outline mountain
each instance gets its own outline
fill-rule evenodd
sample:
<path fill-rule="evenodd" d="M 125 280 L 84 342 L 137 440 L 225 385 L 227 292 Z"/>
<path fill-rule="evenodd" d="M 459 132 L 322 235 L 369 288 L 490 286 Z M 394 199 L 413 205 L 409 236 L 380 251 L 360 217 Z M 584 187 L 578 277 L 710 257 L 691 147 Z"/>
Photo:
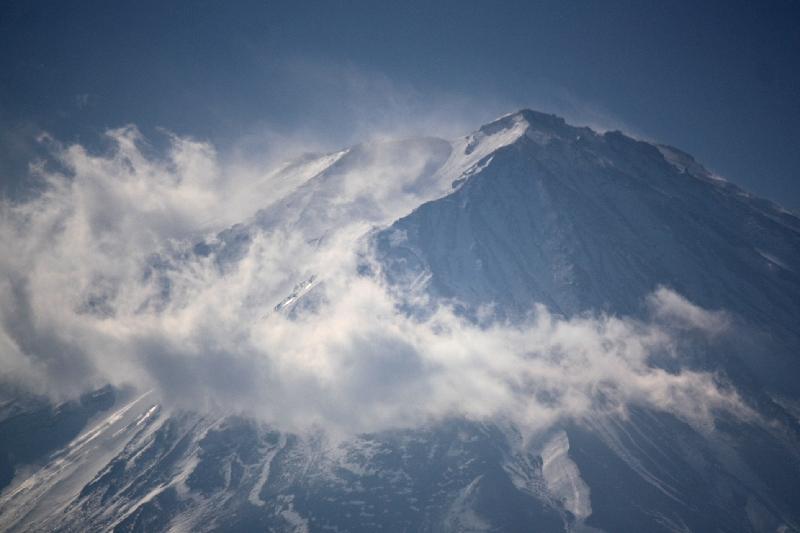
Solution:
<path fill-rule="evenodd" d="M 675 345 L 684 367 L 713 376 L 720 391 L 735 390 L 752 416 L 716 411 L 708 428 L 693 423 L 679 413 L 644 403 L 600 416 L 564 418 L 532 434 L 511 419 L 477 420 L 453 415 L 408 427 L 341 436 L 324 432 L 292 433 L 251 417 L 166 403 L 154 392 L 107 388 L 55 407 L 40 398 L 8 393 L 0 412 L 0 528 L 4 530 L 227 531 L 800 531 L 800 218 L 776 205 L 753 196 L 712 173 L 683 151 L 612 132 L 600 133 L 539 112 L 524 110 L 500 118 L 465 137 L 451 141 L 429 138 L 368 143 L 332 154 L 309 155 L 274 170 L 268 176 L 272 194 L 256 215 L 215 234 L 185 242 L 178 252 L 153 254 L 143 277 L 162 280 L 153 307 L 167 305 L 175 290 L 170 277 L 177 265 L 210 260 L 220 272 L 236 267 L 264 233 L 289 233 L 314 250 L 329 242 L 344 242 L 367 251 L 358 275 L 379 279 L 401 296 L 403 314 L 424 319 L 442 301 L 467 322 L 483 327 L 488 309 L 494 322 L 522 327 L 539 304 L 561 317 L 627 316 L 639 327 L 653 317 L 652 295 L 679 295 L 692 303 L 678 306 Z M 324 299 L 324 286 L 335 282 L 325 260 L 305 263 L 289 256 L 262 294 L 250 295 L 274 312 L 297 317 Z M 703 337 L 683 323 L 722 316 L 730 332 Z M 647 361 L 669 375 L 683 377 L 669 353 Z M 613 404 L 616 384 L 596 382 L 594 400 Z M 89 306 L 87 312 L 103 313 L 102 297 Z"/>
<path fill-rule="evenodd" d="M 378 246 L 391 278 L 413 277 L 423 271 L 431 274 L 431 289 L 438 297 L 457 298 L 470 308 L 495 301 L 509 316 L 523 314 L 538 301 L 563 314 L 574 314 L 591 308 L 626 314 L 639 314 L 644 297 L 660 285 L 668 286 L 706 309 L 726 309 L 769 334 L 769 349 L 753 349 L 756 353 L 743 353 L 755 373 L 769 385 L 795 394 L 800 361 L 795 355 L 800 338 L 800 274 L 795 267 L 800 259 L 799 219 L 777 206 L 756 198 L 710 173 L 686 154 L 674 148 L 637 141 L 618 132 L 598 134 L 587 128 L 575 128 L 550 115 L 526 111 L 500 118 L 469 137 L 466 150 L 515 131 L 516 138 L 480 160 L 481 169 L 447 197 L 424 204 L 378 235 Z M 404 238 L 401 244 L 391 237 L 399 232 Z"/>

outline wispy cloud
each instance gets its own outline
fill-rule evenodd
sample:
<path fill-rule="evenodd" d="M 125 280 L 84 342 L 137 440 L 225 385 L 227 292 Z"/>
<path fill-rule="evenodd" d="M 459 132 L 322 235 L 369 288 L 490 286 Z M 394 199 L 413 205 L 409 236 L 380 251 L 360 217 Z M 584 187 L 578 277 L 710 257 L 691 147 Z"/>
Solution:
<path fill-rule="evenodd" d="M 429 302 L 425 318 L 402 312 L 395 293 L 373 269 L 363 268 L 371 260 L 363 236 L 373 227 L 385 225 L 439 191 L 420 178 L 431 164 L 447 155 L 436 141 L 403 146 L 401 159 L 390 144 L 375 143 L 348 154 L 333 154 L 258 175 L 248 165 L 223 163 L 210 144 L 172 135 L 163 156 L 148 156 L 136 127 L 108 131 L 113 150 L 95 155 L 78 145 L 51 147 L 65 172 L 38 169 L 48 187 L 29 201 L 1 205 L 0 246 L 9 252 L 0 257 L 0 351 L 4 380 L 61 398 L 107 382 L 155 389 L 169 406 L 247 413 L 293 431 L 318 426 L 346 431 L 363 431 L 419 424 L 449 416 L 489 419 L 504 418 L 535 432 L 562 420 L 607 415 L 624 416 L 629 406 L 638 405 L 669 411 L 697 426 L 710 426 L 716 409 L 751 415 L 732 389 L 719 385 L 714 375 L 686 368 L 668 371 L 651 364 L 653 357 L 666 355 L 680 362 L 683 331 L 720 336 L 727 325 L 723 316 L 702 309 L 665 288 L 650 297 L 651 316 L 645 321 L 599 314 L 563 318 L 539 306 L 524 323 L 470 322 L 443 303 Z M 290 312 L 279 306 L 299 283 L 307 281 L 303 303 Z M 333 165 L 327 174 L 314 178 L 318 166 Z M 253 223 L 219 232 L 242 219 Z M 271 206 L 254 217 L 258 206 Z"/>

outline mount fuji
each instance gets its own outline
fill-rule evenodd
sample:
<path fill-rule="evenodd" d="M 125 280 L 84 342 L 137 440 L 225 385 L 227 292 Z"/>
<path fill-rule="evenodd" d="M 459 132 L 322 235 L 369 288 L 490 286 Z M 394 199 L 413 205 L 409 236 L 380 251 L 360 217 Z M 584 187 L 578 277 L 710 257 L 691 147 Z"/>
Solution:
<path fill-rule="evenodd" d="M 0 412 L 0 529 L 6 531 L 666 531 L 800 531 L 800 218 L 774 203 L 756 197 L 706 169 L 690 155 L 674 147 L 572 125 L 553 115 L 524 109 L 502 117 L 457 140 L 423 138 L 370 142 L 330 154 L 309 154 L 269 169 L 244 194 L 258 203 L 256 212 L 222 228 L 189 234 L 149 253 L 132 279 L 153 288 L 129 316 L 165 317 L 182 293 L 187 274 L 207 267 L 219 281 L 254 267 L 253 247 L 263 246 L 265 235 L 291 235 L 279 248 L 305 250 L 308 255 L 277 251 L 268 283 L 224 286 L 258 323 L 299 324 L 337 308 L 340 297 L 367 280 L 387 293 L 401 324 L 429 324 L 425 338 L 467 343 L 505 331 L 502 343 L 473 345 L 479 361 L 461 362 L 471 373 L 451 374 L 408 355 L 371 357 L 368 366 L 345 354 L 342 377 L 357 391 L 343 410 L 329 406 L 347 395 L 326 396 L 312 429 L 301 431 L 280 423 L 295 399 L 315 395 L 299 381 L 272 387 L 276 407 L 262 417 L 251 407 L 192 404 L 185 391 L 221 377 L 248 384 L 220 342 L 192 360 L 143 358 L 142 366 L 157 376 L 146 387 L 115 382 L 62 403 L 6 385 Z M 122 315 L 119 291 L 98 282 L 81 294 L 80 316 L 104 324 Z M 502 375 L 514 403 L 495 410 L 495 389 L 481 385 L 465 389 L 475 370 Z M 533 324 L 547 335 L 522 338 L 524 366 L 501 370 L 503 349 Z M 337 293 L 341 272 L 330 250 L 354 249 L 354 274 Z M 22 342 L 33 321 L 20 312 L 7 328 L 17 343 L 33 353 L 43 345 Z M 462 391 L 446 404 L 415 387 L 433 375 L 444 375 L 435 390 Z M 354 431 L 329 432 L 319 420 L 349 418 L 367 420 Z M 366 335 L 338 345 L 383 353 L 387 345 Z M 601 354 L 571 332 L 581 330 L 600 336 Z M 529 396 L 540 411 L 518 412 Z M 322 335 L 318 321 L 301 335 Z M 630 356 L 640 338 L 648 353 Z M 237 397 L 237 386 L 225 386 L 226 397 Z M 527 370 L 545 358 L 544 370 Z M 331 339 L 345 328 L 335 323 Z"/>

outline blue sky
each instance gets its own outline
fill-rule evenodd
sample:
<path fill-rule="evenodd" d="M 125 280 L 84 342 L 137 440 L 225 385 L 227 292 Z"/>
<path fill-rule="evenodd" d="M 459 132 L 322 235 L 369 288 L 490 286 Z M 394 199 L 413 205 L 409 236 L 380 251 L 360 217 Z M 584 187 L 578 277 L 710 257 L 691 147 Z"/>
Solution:
<path fill-rule="evenodd" d="M 257 152 L 276 138 L 290 138 L 316 149 L 336 148 L 374 135 L 463 134 L 500 114 L 525 106 L 557 113 L 574 122 L 624 130 L 685 149 L 719 173 L 750 190 L 794 209 L 800 208 L 800 58 L 800 1 L 788 0 L 757 2 L 448 2 L 176 2 L 45 2 L 8 0 L 0 4 L 0 176 L 3 193 L 14 195 L 26 189 L 25 165 L 42 153 L 34 138 L 43 130 L 64 141 L 99 147 L 103 130 L 134 122 L 149 138 L 158 139 L 157 127 L 210 140 L 224 153 L 234 150 Z"/>

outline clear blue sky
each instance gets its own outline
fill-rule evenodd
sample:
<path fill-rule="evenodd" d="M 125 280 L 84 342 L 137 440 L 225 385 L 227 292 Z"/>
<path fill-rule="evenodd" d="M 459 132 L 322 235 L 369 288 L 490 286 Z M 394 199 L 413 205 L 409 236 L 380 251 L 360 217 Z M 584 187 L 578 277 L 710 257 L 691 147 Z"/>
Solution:
<path fill-rule="evenodd" d="M 250 139 L 255 150 L 267 131 L 299 137 L 310 131 L 324 145 L 344 145 L 382 129 L 414 133 L 414 127 L 442 134 L 478 126 L 494 116 L 524 106 L 562 114 L 573 121 L 620 128 L 685 149 L 719 173 L 754 192 L 797 210 L 800 206 L 800 6 L 799 0 L 702 2 L 640 1 L 417 2 L 115 1 L 58 1 L 4 0 L 0 2 L 0 175 L 3 193 L 14 194 L 24 187 L 24 163 L 38 154 L 33 138 L 44 129 L 60 139 L 94 145 L 104 129 L 134 122 L 150 137 L 158 126 L 213 141 L 222 148 Z"/>

